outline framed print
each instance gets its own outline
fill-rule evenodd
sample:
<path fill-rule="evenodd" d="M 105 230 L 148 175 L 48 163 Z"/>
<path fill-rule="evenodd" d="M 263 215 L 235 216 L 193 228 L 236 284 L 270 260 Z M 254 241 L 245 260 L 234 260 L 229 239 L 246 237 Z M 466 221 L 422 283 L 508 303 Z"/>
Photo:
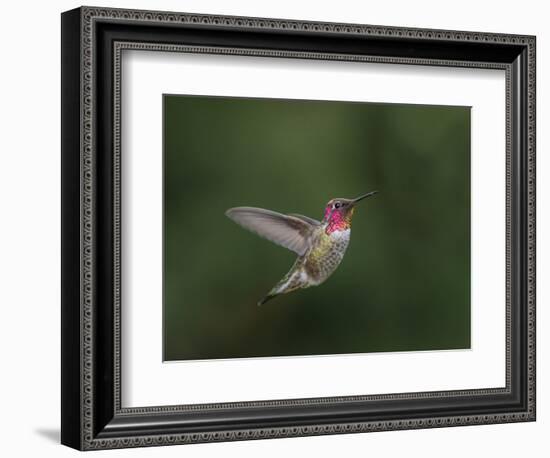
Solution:
<path fill-rule="evenodd" d="M 527 36 L 82 7 L 62 14 L 62 444 L 84 450 L 512 422 L 535 420 L 535 37 Z"/>

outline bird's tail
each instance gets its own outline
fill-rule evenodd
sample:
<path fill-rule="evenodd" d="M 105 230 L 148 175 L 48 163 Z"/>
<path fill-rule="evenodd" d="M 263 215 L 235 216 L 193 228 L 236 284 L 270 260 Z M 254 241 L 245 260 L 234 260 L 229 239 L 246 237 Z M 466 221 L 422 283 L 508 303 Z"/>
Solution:
<path fill-rule="evenodd" d="M 274 294 L 268 293 L 267 295 L 260 300 L 258 301 L 257 305 L 260 306 L 264 304 L 278 295 L 279 294 Z"/>
<path fill-rule="evenodd" d="M 265 304 L 266 302 L 279 295 L 288 293 L 297 289 L 307 287 L 301 278 L 301 273 L 299 268 L 301 263 L 301 258 L 298 258 L 295 263 L 287 274 L 269 291 L 267 295 L 258 302 L 258 306 Z"/>

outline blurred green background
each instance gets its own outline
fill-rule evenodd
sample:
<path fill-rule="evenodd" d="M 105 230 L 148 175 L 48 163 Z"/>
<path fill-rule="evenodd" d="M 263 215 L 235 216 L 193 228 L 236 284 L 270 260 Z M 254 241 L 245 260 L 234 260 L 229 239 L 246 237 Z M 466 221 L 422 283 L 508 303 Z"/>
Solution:
<path fill-rule="evenodd" d="M 164 185 L 164 360 L 179 360 L 470 348 L 470 108 L 460 107 L 164 95 L 165 180 Z M 294 254 L 241 228 L 223 214 L 230 206 L 257 206 L 285 213 L 297 212 L 321 220 L 325 203 L 333 197 L 354 197 L 375 189 L 381 193 L 359 204 L 353 220 L 351 241 L 340 267 L 324 284 L 278 297 L 259 308 L 256 304 L 294 263 Z"/>

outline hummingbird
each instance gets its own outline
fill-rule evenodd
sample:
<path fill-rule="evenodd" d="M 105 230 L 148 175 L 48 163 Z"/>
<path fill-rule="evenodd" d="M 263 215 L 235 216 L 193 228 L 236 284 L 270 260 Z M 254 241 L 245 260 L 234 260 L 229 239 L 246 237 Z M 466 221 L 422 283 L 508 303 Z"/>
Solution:
<path fill-rule="evenodd" d="M 265 209 L 253 207 L 237 207 L 229 209 L 224 214 L 241 226 L 274 243 L 290 250 L 299 255 L 288 273 L 257 304 L 261 305 L 279 295 L 288 293 L 303 288 L 319 285 L 328 279 L 340 264 L 347 249 L 350 240 L 351 224 L 356 204 L 366 198 L 374 195 L 379 191 L 373 191 L 353 199 L 339 198 L 332 199 L 326 204 L 322 221 L 299 214 L 283 214 Z"/>

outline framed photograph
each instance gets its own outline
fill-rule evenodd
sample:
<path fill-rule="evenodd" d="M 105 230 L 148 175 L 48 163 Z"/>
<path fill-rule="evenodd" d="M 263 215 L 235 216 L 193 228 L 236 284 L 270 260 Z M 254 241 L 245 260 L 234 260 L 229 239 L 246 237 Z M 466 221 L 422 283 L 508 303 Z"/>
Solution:
<path fill-rule="evenodd" d="M 62 444 L 84 450 L 529 421 L 535 420 L 535 37 L 514 35 L 83 7 L 62 13 Z"/>

